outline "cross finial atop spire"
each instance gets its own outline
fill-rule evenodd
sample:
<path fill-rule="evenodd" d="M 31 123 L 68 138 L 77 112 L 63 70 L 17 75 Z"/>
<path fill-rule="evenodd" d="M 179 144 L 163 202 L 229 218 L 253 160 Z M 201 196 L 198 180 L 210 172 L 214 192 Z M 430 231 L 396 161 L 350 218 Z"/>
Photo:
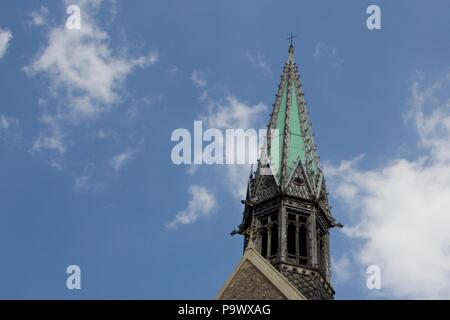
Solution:
<path fill-rule="evenodd" d="M 289 41 L 290 41 L 289 52 L 288 61 L 286 62 L 290 63 L 294 63 L 294 54 L 293 39 L 297 37 L 291 33 L 290 37 L 286 39 Z"/>
<path fill-rule="evenodd" d="M 291 41 L 290 42 L 290 47 L 293 47 L 293 39 L 297 37 L 296 36 L 292 34 L 292 31 L 290 36 L 287 40 Z"/>

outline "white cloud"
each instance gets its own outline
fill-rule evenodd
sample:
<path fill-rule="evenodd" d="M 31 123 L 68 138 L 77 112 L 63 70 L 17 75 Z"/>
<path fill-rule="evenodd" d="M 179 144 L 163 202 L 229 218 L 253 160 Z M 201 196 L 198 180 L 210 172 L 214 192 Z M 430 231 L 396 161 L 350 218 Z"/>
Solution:
<path fill-rule="evenodd" d="M 45 131 L 41 132 L 34 142 L 33 141 L 32 152 L 38 152 L 46 149 L 55 151 L 58 153 L 57 158 L 51 161 L 54 163 L 61 163 L 63 157 L 66 151 L 66 146 L 64 142 L 66 135 L 62 127 L 62 122 L 59 116 L 56 116 L 45 113 L 39 119 L 40 122 L 43 123 L 46 128 Z M 58 164 L 57 167 L 61 167 Z"/>
<path fill-rule="evenodd" d="M 202 88 L 206 86 L 207 85 L 207 81 L 205 80 L 203 72 L 202 72 L 198 70 L 193 70 L 191 74 L 191 79 L 195 85 L 199 88 Z"/>
<path fill-rule="evenodd" d="M 171 76 L 175 76 L 177 73 L 178 75 L 179 69 L 177 66 L 175 66 L 173 67 L 169 70 L 169 73 Z"/>
<path fill-rule="evenodd" d="M 270 67 L 265 60 L 264 56 L 262 53 L 258 52 L 255 56 L 249 53 L 246 53 L 246 57 L 250 64 L 257 68 L 261 69 L 266 75 L 270 76 L 272 75 L 272 71 Z"/>
<path fill-rule="evenodd" d="M 86 186 L 89 182 L 90 177 L 85 175 L 86 176 L 82 176 L 74 178 L 74 188 L 77 189 L 82 189 L 86 187 Z"/>
<path fill-rule="evenodd" d="M 325 46 L 326 44 L 323 42 L 318 42 L 315 47 L 314 56 L 314 58 L 319 58 L 321 53 L 321 52 Z"/>
<path fill-rule="evenodd" d="M 40 134 L 36 140 L 34 142 L 32 148 L 33 151 L 40 151 L 43 149 L 49 149 L 58 151 L 60 155 L 64 154 L 66 150 L 66 146 L 64 144 L 62 136 L 59 131 L 53 131 L 49 134 Z"/>
<path fill-rule="evenodd" d="M 31 25 L 38 26 L 43 26 L 47 24 L 48 13 L 49 13 L 48 7 L 44 6 L 41 6 L 38 10 L 31 12 L 29 16 L 30 16 L 30 21 Z"/>
<path fill-rule="evenodd" d="M 95 182 L 94 183 L 89 175 L 82 175 L 74 178 L 74 184 L 73 186 L 76 191 L 92 191 L 94 192 L 99 190 L 103 188 L 104 187 L 103 183 Z"/>
<path fill-rule="evenodd" d="M 111 137 L 115 134 L 111 131 L 105 130 L 104 129 L 100 129 L 94 134 L 95 138 L 100 139 L 106 139 Z"/>
<path fill-rule="evenodd" d="M 122 169 L 126 162 L 127 162 L 133 158 L 135 154 L 135 150 L 128 149 L 112 157 L 111 162 L 110 162 L 115 172 L 119 172 Z"/>
<path fill-rule="evenodd" d="M 208 108 L 208 113 L 205 117 L 207 127 L 220 129 L 224 132 L 225 129 L 254 129 L 258 132 L 261 129 L 265 129 L 264 122 L 264 116 L 269 108 L 261 102 L 253 105 L 244 102 L 231 95 L 226 97 L 224 102 L 214 101 L 210 101 Z M 249 173 L 250 173 L 250 165 L 234 164 L 220 166 L 219 171 L 233 196 L 238 199 L 243 199 L 245 196 Z M 229 158 L 228 152 L 235 153 L 227 147 L 225 156 Z"/>
<path fill-rule="evenodd" d="M 111 18 L 114 19 L 117 17 L 118 13 L 118 5 L 117 0 L 111 0 L 110 3 L 111 7 L 110 8 Z"/>
<path fill-rule="evenodd" d="M 335 67 L 339 67 L 343 65 L 344 63 L 344 59 L 338 55 L 337 48 L 331 46 L 324 42 L 318 42 L 315 47 L 314 54 L 313 53 L 314 58 L 318 59 L 323 57 L 328 58 Z"/>
<path fill-rule="evenodd" d="M 108 44 L 108 35 L 94 24 L 85 19 L 81 30 L 69 30 L 63 27 L 53 28 L 50 32 L 47 46 L 40 51 L 33 61 L 31 65 L 25 68 L 29 75 L 43 73 L 48 77 L 53 95 L 64 100 L 67 104 L 66 113 L 74 118 L 82 117 L 87 118 L 95 116 L 107 110 L 110 105 L 119 101 L 118 91 L 122 83 L 135 67 L 144 67 L 156 62 L 157 56 L 156 52 L 151 52 L 146 56 L 135 58 L 129 58 L 125 56 L 115 56 Z"/>
<path fill-rule="evenodd" d="M 3 131 L 7 131 L 11 128 L 10 127 L 14 126 L 18 124 L 18 120 L 14 118 L 6 116 L 2 114 L 0 114 L 0 132 Z"/>
<path fill-rule="evenodd" d="M 234 96 L 226 96 L 224 103 L 216 102 L 210 104 L 209 112 L 206 118 L 208 126 L 212 128 L 217 128 L 221 129 L 232 128 L 238 129 L 239 128 L 246 129 L 251 128 L 260 129 L 254 126 L 260 123 L 261 117 L 267 110 L 267 105 L 260 103 L 254 105 L 250 105 L 244 102 L 240 101 Z"/>
<path fill-rule="evenodd" d="M 158 62 L 159 57 L 159 53 L 156 51 L 151 51 L 146 55 L 148 56 L 143 56 L 136 60 L 135 60 L 139 66 L 145 66 L 154 64 Z"/>
<path fill-rule="evenodd" d="M 216 205 L 216 200 L 213 194 L 209 192 L 207 188 L 203 186 L 193 185 L 189 187 L 189 191 L 191 198 L 186 208 L 183 210 L 177 213 L 174 219 L 165 226 L 168 228 L 175 228 L 181 225 L 186 225 L 195 223 L 200 217 L 206 217 L 212 214 L 213 210 Z"/>
<path fill-rule="evenodd" d="M 13 38 L 12 34 L 9 30 L 0 28 L 0 59 L 4 57 L 9 46 L 9 44 L 12 38 Z"/>
<path fill-rule="evenodd" d="M 65 0 L 66 7 L 67 6 L 74 4 L 75 4 L 87 9 L 98 8 L 103 2 L 103 0 Z"/>
<path fill-rule="evenodd" d="M 236 97 L 232 95 L 227 95 L 223 101 L 216 100 L 209 96 L 205 83 L 197 88 L 201 89 L 201 94 L 199 100 L 206 104 L 207 110 L 202 117 L 205 127 L 218 129 L 225 133 L 226 129 L 253 129 L 257 130 L 266 128 L 263 115 L 267 112 L 268 108 L 264 103 L 259 103 L 252 105 L 240 100 Z M 219 182 L 224 183 L 234 197 L 238 199 L 245 197 L 246 187 L 250 170 L 250 165 L 235 164 L 233 165 L 220 165 L 218 169 L 218 174 L 214 176 L 221 177 Z M 186 172 L 192 176 L 199 170 L 199 166 L 191 165 Z M 194 153 L 194 158 L 201 156 Z M 191 77 L 197 79 L 197 76 Z M 226 151 L 231 152 L 228 148 Z"/>
<path fill-rule="evenodd" d="M 199 169 L 199 165 L 195 164 L 191 164 L 186 171 L 186 173 L 190 175 L 194 175 L 198 170 Z"/>
<path fill-rule="evenodd" d="M 117 53 L 109 46 L 109 34 L 96 24 L 92 16 L 97 12 L 102 2 L 101 0 L 91 1 L 74 1 L 81 6 L 83 20 L 80 30 L 69 30 L 63 25 L 50 28 L 46 45 L 40 49 L 30 64 L 23 69 L 31 76 L 42 74 L 48 80 L 49 92 L 44 110 L 47 121 L 43 121 L 50 126 L 40 134 L 33 146 L 33 150 L 51 149 L 58 150 L 62 156 L 67 147 L 64 139 L 68 134 L 67 129 L 71 126 L 83 125 L 109 111 L 113 105 L 121 101 L 121 94 L 124 82 L 136 67 L 143 68 L 156 63 L 158 59 L 157 51 L 151 51 L 146 55 L 131 57 L 124 53 Z M 53 99 L 57 103 L 47 103 Z M 72 1 L 66 1 L 67 6 Z"/>
<path fill-rule="evenodd" d="M 331 264 L 333 269 L 333 279 L 335 279 L 337 283 L 338 282 L 345 282 L 351 279 L 353 274 L 353 264 L 351 260 L 348 255 L 344 255 L 337 259 L 336 260 L 333 256 Z"/>
<path fill-rule="evenodd" d="M 427 87 L 422 88 L 419 83 L 414 83 L 411 89 L 411 110 L 408 119 L 414 121 L 422 151 L 415 159 L 410 160 L 398 158 L 385 165 L 373 170 L 363 170 L 358 167 L 358 161 L 343 162 L 338 166 L 327 165 L 327 176 L 330 183 L 330 192 L 350 214 L 350 224 L 344 230 L 345 234 L 360 241 L 355 256 L 359 264 L 365 269 L 368 265 L 375 264 L 381 266 L 382 286 L 386 294 L 398 298 L 450 298 L 450 154 L 448 150 L 450 145 L 450 71 L 446 76 Z"/>

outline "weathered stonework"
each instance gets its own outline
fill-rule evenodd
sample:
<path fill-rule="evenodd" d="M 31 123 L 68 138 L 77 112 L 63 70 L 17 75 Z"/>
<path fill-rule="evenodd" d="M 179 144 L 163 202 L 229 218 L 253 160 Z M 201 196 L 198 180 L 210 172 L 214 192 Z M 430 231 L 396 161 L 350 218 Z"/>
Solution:
<path fill-rule="evenodd" d="M 216 298 L 220 300 L 305 300 L 303 294 L 298 291 L 295 286 L 288 281 L 282 274 L 271 265 L 269 261 L 262 257 L 255 249 L 252 242 L 250 242 L 240 262 L 232 274 L 218 294 Z"/>
<path fill-rule="evenodd" d="M 248 261 L 245 261 L 241 269 L 232 280 L 224 292 L 221 298 L 223 300 L 239 300 L 243 299 L 256 300 L 285 300 L 286 298 L 257 268 Z"/>

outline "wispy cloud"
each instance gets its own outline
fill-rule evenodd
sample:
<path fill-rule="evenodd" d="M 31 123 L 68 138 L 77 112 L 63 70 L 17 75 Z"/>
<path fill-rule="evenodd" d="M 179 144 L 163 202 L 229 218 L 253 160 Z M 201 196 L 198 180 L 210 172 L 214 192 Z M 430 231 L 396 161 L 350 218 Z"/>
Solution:
<path fill-rule="evenodd" d="M 103 129 L 100 129 L 95 132 L 94 137 L 98 139 L 106 139 L 114 136 L 114 133 L 111 131 Z"/>
<path fill-rule="evenodd" d="M 34 26 L 42 26 L 47 25 L 47 21 L 49 12 L 48 7 L 44 6 L 41 6 L 38 10 L 34 11 L 31 12 L 29 16 L 30 18 L 30 24 Z"/>
<path fill-rule="evenodd" d="M 132 159 L 134 156 L 136 151 L 131 149 L 127 149 L 127 150 L 113 156 L 110 162 L 112 167 L 113 168 L 115 172 L 119 172 L 123 167 L 125 163 Z"/>
<path fill-rule="evenodd" d="M 214 103 L 210 104 L 208 113 L 206 116 L 207 123 L 209 127 L 222 129 L 233 128 L 240 128 L 247 129 L 252 127 L 261 120 L 262 115 L 268 110 L 267 106 L 261 102 L 252 106 L 246 102 L 240 101 L 236 96 L 228 95 L 223 102 L 219 101 L 215 101 Z"/>
<path fill-rule="evenodd" d="M 99 11 L 102 0 L 90 1 L 83 0 L 74 2 L 82 7 L 83 16 L 81 30 L 68 30 L 63 24 L 49 28 L 47 43 L 38 52 L 29 65 L 24 68 L 28 76 L 43 75 L 48 82 L 49 88 L 44 101 L 48 101 L 42 106 L 43 112 L 41 122 L 47 126 L 39 135 L 33 145 L 33 151 L 42 151 L 46 149 L 59 151 L 59 158 L 63 157 L 67 147 L 66 139 L 70 134 L 71 128 L 86 124 L 110 111 L 113 106 L 121 101 L 121 95 L 126 78 L 137 68 L 144 68 L 157 62 L 159 54 L 155 51 L 150 51 L 145 55 L 131 57 L 123 53 L 115 53 L 110 46 L 108 33 L 95 23 L 93 16 Z M 74 3 L 66 0 L 65 5 Z"/>
<path fill-rule="evenodd" d="M 191 80 L 196 84 L 197 88 L 201 91 L 199 100 L 205 104 L 206 111 L 201 118 L 208 128 L 225 129 L 233 129 L 265 128 L 261 126 L 263 114 L 267 111 L 267 106 L 262 103 L 252 105 L 240 100 L 235 96 L 231 95 L 227 95 L 224 100 L 213 99 L 208 93 L 207 83 L 204 79 L 202 73 L 194 71 L 191 76 Z M 177 213 L 174 219 L 166 225 L 169 228 L 174 228 L 180 225 L 190 224 L 196 222 L 199 217 L 209 216 L 216 204 L 215 196 L 210 193 L 206 187 L 195 185 L 190 187 L 189 191 L 191 198 L 187 208 Z M 250 169 L 250 165 L 228 165 L 213 169 L 218 171 L 213 175 L 218 179 L 213 183 L 216 185 L 221 184 L 223 188 L 229 191 L 231 195 L 237 198 L 241 198 L 245 196 L 245 191 L 248 174 Z M 197 173 L 201 166 L 193 165 L 187 171 L 188 174 L 193 175 Z"/>
<path fill-rule="evenodd" d="M 211 101 L 207 115 L 205 117 L 206 123 L 209 128 L 216 128 L 221 130 L 232 129 L 253 129 L 257 130 L 265 128 L 263 118 L 269 108 L 262 102 L 252 105 L 240 100 L 234 96 L 227 96 L 224 101 Z M 219 172 L 232 195 L 238 199 L 242 199 L 245 195 L 249 172 L 250 172 L 250 165 L 234 164 L 219 167 Z M 234 155 L 234 150 L 231 150 L 226 147 L 226 157 L 231 157 L 228 152 Z M 237 152 L 246 152 L 244 149 Z"/>
<path fill-rule="evenodd" d="M 10 30 L 6 29 L 1 29 L 0 27 L 0 59 L 4 57 L 9 46 L 10 41 L 12 40 L 13 36 Z"/>
<path fill-rule="evenodd" d="M 333 66 L 338 67 L 342 66 L 344 63 L 344 59 L 341 57 L 339 55 L 336 47 L 331 46 L 325 42 L 318 42 L 315 47 L 314 54 L 314 58 L 317 59 L 324 58 L 329 59 Z"/>
<path fill-rule="evenodd" d="M 253 104 L 241 100 L 236 96 L 229 94 L 223 99 L 215 99 L 208 94 L 206 85 L 201 88 L 200 101 L 205 104 L 206 110 L 201 117 L 207 127 L 221 130 L 232 129 L 253 129 L 257 130 L 266 128 L 264 116 L 268 110 L 268 106 L 261 102 Z M 219 177 L 219 181 L 237 199 L 244 197 L 250 169 L 250 165 L 234 164 L 230 165 L 219 166 L 214 176 Z M 192 175 L 199 171 L 200 167 L 192 164 L 187 171 L 188 174 Z M 194 159 L 200 156 L 194 153 Z M 226 152 L 233 152 L 227 148 Z"/>
<path fill-rule="evenodd" d="M 169 74 L 172 76 L 174 76 L 178 74 L 179 70 L 180 69 L 176 66 L 175 66 L 170 69 L 169 70 Z"/>
<path fill-rule="evenodd" d="M 65 131 L 62 126 L 63 122 L 59 119 L 59 115 L 51 115 L 46 113 L 41 116 L 38 120 L 45 126 L 45 130 L 41 132 L 38 136 L 34 141 L 31 150 L 32 154 L 46 150 L 52 151 L 56 153 L 50 160 L 50 165 L 58 170 L 63 168 L 64 157 L 67 148 L 65 142 L 66 135 Z"/>
<path fill-rule="evenodd" d="M 99 182 L 93 182 L 91 176 L 87 175 L 82 175 L 74 178 L 74 184 L 73 186 L 76 191 L 89 191 L 94 192 L 104 188 L 104 184 Z"/>
<path fill-rule="evenodd" d="M 359 168 L 360 157 L 355 160 L 343 162 L 339 166 L 327 165 L 326 173 L 330 183 L 330 192 L 349 214 L 347 218 L 351 221 L 344 231 L 347 236 L 359 241 L 355 256 L 358 263 L 364 268 L 373 264 L 381 267 L 383 292 L 391 297 L 404 298 L 450 298 L 450 235 L 449 231 L 450 219 L 448 212 L 450 205 L 450 100 L 450 71 L 445 76 L 428 86 L 424 86 L 417 82 L 412 85 L 411 91 L 409 120 L 415 125 L 421 150 L 415 159 L 396 158 L 384 165 L 372 170 L 363 170 Z"/>
<path fill-rule="evenodd" d="M 265 60 L 264 55 L 259 52 L 255 54 L 246 53 L 246 57 L 248 61 L 249 61 L 251 65 L 261 70 L 268 76 L 272 76 L 272 71 L 270 67 Z"/>
<path fill-rule="evenodd" d="M 199 88 L 202 88 L 206 86 L 207 85 L 207 81 L 205 79 L 203 72 L 198 70 L 193 70 L 191 74 L 191 79 L 195 85 Z"/>
<path fill-rule="evenodd" d="M 213 194 L 209 192 L 207 188 L 203 186 L 196 185 L 192 185 L 189 189 L 190 197 L 189 203 L 185 209 L 181 211 L 176 214 L 174 219 L 165 226 L 172 229 L 177 227 L 181 225 L 186 225 L 195 223 L 200 217 L 206 217 L 212 214 L 214 209 L 216 206 L 216 200 Z"/>
<path fill-rule="evenodd" d="M 16 119 L 15 118 L 6 116 L 2 114 L 0 114 L 0 132 L 3 131 L 7 131 L 13 126 L 17 125 L 19 121 Z"/>
<path fill-rule="evenodd" d="M 83 176 L 82 176 L 74 178 L 74 188 L 77 189 L 81 189 L 85 187 L 88 184 L 89 180 L 89 176 L 85 176 L 87 175 Z"/>

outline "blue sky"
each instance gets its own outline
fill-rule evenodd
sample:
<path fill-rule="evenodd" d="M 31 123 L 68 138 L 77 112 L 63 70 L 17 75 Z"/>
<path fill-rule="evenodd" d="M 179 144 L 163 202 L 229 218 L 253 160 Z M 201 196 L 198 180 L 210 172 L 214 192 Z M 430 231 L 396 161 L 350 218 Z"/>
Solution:
<path fill-rule="evenodd" d="M 3 1 L 0 5 L 0 40 L 4 40 L 0 66 L 0 298 L 83 298 L 212 299 L 238 262 L 242 252 L 242 238 L 228 235 L 241 221 L 240 193 L 249 168 L 175 166 L 171 160 L 171 134 L 177 127 L 192 130 L 195 119 L 217 124 L 219 120 L 245 127 L 265 128 L 288 49 L 287 35 L 294 32 L 296 55 L 322 163 L 329 172 L 328 182 L 335 217 L 347 226 L 347 231 L 333 230 L 331 241 L 337 299 L 366 298 L 449 298 L 450 254 L 448 232 L 440 227 L 450 220 L 445 213 L 450 196 L 448 144 L 450 140 L 449 84 L 450 28 L 448 1 L 376 1 L 382 12 L 382 30 L 371 31 L 366 28 L 366 7 L 373 1 L 91 1 Z M 383 289 L 376 292 L 366 290 L 365 267 L 373 263 L 382 266 Z M 68 4 L 78 4 L 82 7 L 83 27 L 78 33 L 64 29 Z M 65 285 L 67 265 L 78 264 L 82 271 L 82 290 L 68 291 Z M 166 226 L 178 214 L 196 216 L 187 223 L 170 229 Z M 417 256 L 424 244 L 434 246 L 417 265 Z M 426 267 L 434 276 L 422 276 Z"/>

